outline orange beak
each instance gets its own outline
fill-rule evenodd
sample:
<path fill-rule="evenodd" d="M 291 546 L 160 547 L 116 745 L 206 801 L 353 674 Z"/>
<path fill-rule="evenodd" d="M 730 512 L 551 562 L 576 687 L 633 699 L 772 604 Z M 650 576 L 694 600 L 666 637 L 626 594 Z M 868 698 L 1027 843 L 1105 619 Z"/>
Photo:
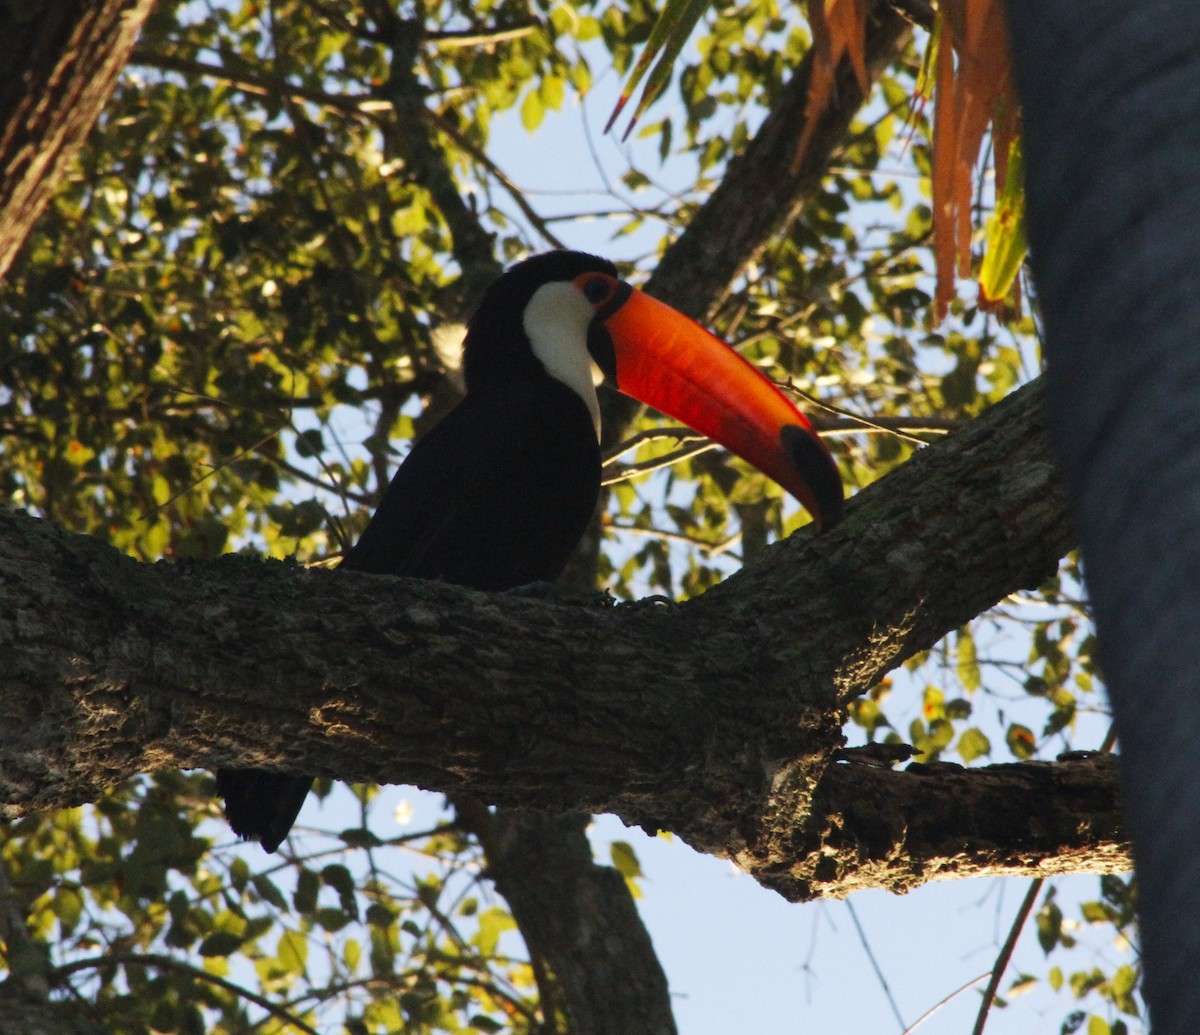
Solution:
<path fill-rule="evenodd" d="M 806 418 L 757 369 L 722 341 L 676 310 L 611 277 L 592 272 L 580 276 L 575 282 L 597 311 L 588 344 L 594 359 L 620 390 L 682 422 L 724 446 L 772 478 L 804 505 L 820 530 L 832 527 L 841 516 L 843 493 L 839 472 L 828 450 Z M 601 298 L 601 282 L 609 290 Z"/>

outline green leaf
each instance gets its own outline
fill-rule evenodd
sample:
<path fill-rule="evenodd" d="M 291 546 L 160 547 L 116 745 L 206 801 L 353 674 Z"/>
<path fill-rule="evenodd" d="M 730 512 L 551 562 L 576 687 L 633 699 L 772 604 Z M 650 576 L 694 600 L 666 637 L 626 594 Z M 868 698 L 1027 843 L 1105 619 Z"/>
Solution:
<path fill-rule="evenodd" d="M 263 875 L 255 875 L 252 879 L 253 886 L 261 898 L 277 910 L 286 911 L 288 907 L 287 900 L 279 889 L 270 879 Z"/>
<path fill-rule="evenodd" d="M 531 133 L 536 130 L 543 120 L 545 112 L 543 104 L 536 91 L 530 90 L 525 96 L 520 108 L 520 116 L 522 124 L 526 131 Z"/>
<path fill-rule="evenodd" d="M 506 931 L 515 930 L 516 926 L 515 922 L 507 911 L 498 907 L 492 907 L 479 914 L 479 929 L 476 936 L 473 940 L 483 956 L 490 957 L 495 955 L 500 936 Z"/>
<path fill-rule="evenodd" d="M 1025 760 L 1032 758 L 1036 749 L 1036 740 L 1031 730 L 1023 725 L 1014 723 L 1009 726 L 1006 732 L 1006 742 L 1012 754 L 1018 759 Z"/>
<path fill-rule="evenodd" d="M 320 881 L 317 874 L 306 868 L 301 868 L 297 880 L 297 887 L 293 897 L 294 907 L 299 914 L 306 915 L 311 915 L 316 907 Z"/>
<path fill-rule="evenodd" d="M 84 902 L 81 893 L 73 887 L 63 887 L 57 892 L 52 902 L 52 909 L 55 915 L 59 920 L 63 936 L 72 932 L 82 917 Z"/>
<path fill-rule="evenodd" d="M 978 663 L 974 638 L 968 630 L 958 633 L 956 648 L 956 667 L 958 676 L 964 688 L 969 693 L 973 693 L 981 687 L 981 677 Z"/>
<path fill-rule="evenodd" d="M 229 931 L 217 931 L 205 938 L 198 947 L 199 954 L 204 957 L 225 957 L 238 950 L 243 943 L 241 937 Z"/>
<path fill-rule="evenodd" d="M 1025 205 L 1022 146 L 1021 137 L 1013 138 L 1010 146 L 1007 176 L 1003 192 L 987 222 L 985 234 L 985 251 L 980 270 L 979 282 L 982 293 L 988 301 L 996 302 L 1007 296 L 1020 270 L 1028 249 L 1025 225 Z"/>
<path fill-rule="evenodd" d="M 862 697 L 851 702 L 848 707 L 849 715 L 853 722 L 867 731 L 870 736 L 881 726 L 886 726 L 888 723 L 876 701 L 868 697 Z"/>
<path fill-rule="evenodd" d="M 351 917 L 341 909 L 329 907 L 322 907 L 315 911 L 314 918 L 319 926 L 327 932 L 336 932 L 347 926 L 351 922 Z"/>
<path fill-rule="evenodd" d="M 548 75 L 543 79 L 538 91 L 540 99 L 545 107 L 554 110 L 561 110 L 564 94 L 564 81 L 560 76 Z"/>
<path fill-rule="evenodd" d="M 953 738 L 954 730 L 952 723 L 942 717 L 929 724 L 929 741 L 932 750 L 939 751 L 948 746 Z"/>
<path fill-rule="evenodd" d="M 606 133 L 610 130 L 658 53 L 662 49 L 662 55 L 651 74 L 623 136 L 627 138 L 640 116 L 661 93 L 670 81 L 675 60 L 699 19 L 711 4 L 711 0 L 667 0 L 637 63 L 627 79 L 619 99 L 605 127 Z"/>
<path fill-rule="evenodd" d="M 970 701 L 963 698 L 955 698 L 945 703 L 945 714 L 946 718 L 956 721 L 961 721 L 970 717 L 973 711 L 973 707 Z"/>
<path fill-rule="evenodd" d="M 230 863 L 229 872 L 230 884 L 239 891 L 244 891 L 250 879 L 250 868 L 244 859 L 239 856 L 234 858 Z"/>
<path fill-rule="evenodd" d="M 1092 901 L 1081 904 L 1081 914 L 1088 923 L 1111 923 L 1114 918 L 1114 912 L 1111 906 L 1101 902 Z"/>
<path fill-rule="evenodd" d="M 1123 1004 L 1127 1001 L 1132 1003 L 1131 997 L 1137 986 L 1139 975 L 1138 971 L 1130 965 L 1124 964 L 1117 969 L 1112 978 L 1111 983 L 1114 999 L 1121 1009 L 1128 1011 L 1128 1007 Z"/>
<path fill-rule="evenodd" d="M 1037 933 L 1039 944 L 1047 955 L 1062 939 L 1062 924 L 1063 916 L 1060 908 L 1052 901 L 1048 901 L 1039 911 L 1037 917 Z"/>
<path fill-rule="evenodd" d="M 322 433 L 319 428 L 305 430 L 296 436 L 295 447 L 298 455 L 302 457 L 312 457 L 321 455 L 325 449 Z"/>
<path fill-rule="evenodd" d="M 610 855 L 613 865 L 627 880 L 640 878 L 644 877 L 639 861 L 634 850 L 630 844 L 623 841 L 613 841 L 610 847 Z"/>
<path fill-rule="evenodd" d="M 300 932 L 293 930 L 287 930 L 280 937 L 277 951 L 278 959 L 284 971 L 290 974 L 301 975 L 305 973 L 308 946 L 306 938 Z"/>
<path fill-rule="evenodd" d="M 959 740 L 957 748 L 959 754 L 963 761 L 968 764 L 978 758 L 989 754 L 991 749 L 990 741 L 982 731 L 973 727 L 963 732 Z"/>
<path fill-rule="evenodd" d="M 393 911 L 382 905 L 377 903 L 373 903 L 367 907 L 365 918 L 368 924 L 376 927 L 385 928 L 392 924 L 396 918 L 396 914 Z"/>

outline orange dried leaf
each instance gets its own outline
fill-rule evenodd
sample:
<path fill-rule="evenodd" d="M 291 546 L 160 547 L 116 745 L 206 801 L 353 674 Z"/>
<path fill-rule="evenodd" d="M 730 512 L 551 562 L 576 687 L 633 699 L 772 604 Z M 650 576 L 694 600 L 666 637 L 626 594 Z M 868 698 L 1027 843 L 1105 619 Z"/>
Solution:
<path fill-rule="evenodd" d="M 969 276 L 971 257 L 974 175 L 985 133 L 992 124 L 998 192 L 1003 190 L 1011 141 L 1017 132 L 1019 118 L 1016 108 L 1003 7 L 1001 0 L 943 0 L 934 32 L 937 50 L 934 110 L 933 171 L 934 247 L 937 282 L 934 319 L 943 319 L 954 296 L 954 275 Z"/>
<path fill-rule="evenodd" d="M 864 96 L 869 91 L 870 81 L 865 58 L 865 31 L 868 0 L 808 0 L 808 17 L 812 39 L 812 68 L 805 110 L 805 125 L 797 145 L 791 168 L 793 174 L 797 172 L 814 134 L 820 116 L 825 110 L 833 93 L 836 71 L 843 57 L 848 57 Z"/>

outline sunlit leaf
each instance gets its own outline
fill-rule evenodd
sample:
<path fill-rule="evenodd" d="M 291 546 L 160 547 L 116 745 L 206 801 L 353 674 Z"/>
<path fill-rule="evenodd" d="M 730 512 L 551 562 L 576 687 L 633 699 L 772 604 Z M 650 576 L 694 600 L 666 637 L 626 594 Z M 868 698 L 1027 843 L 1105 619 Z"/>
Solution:
<path fill-rule="evenodd" d="M 979 276 L 980 289 L 985 300 L 990 303 L 998 302 L 1007 296 L 1020 271 L 1028 250 L 1025 228 L 1025 213 L 1022 147 L 1020 137 L 1011 142 L 1007 174 L 1003 190 L 986 225 L 985 250 Z"/>
<path fill-rule="evenodd" d="M 627 78 L 618 101 L 605 126 L 606 134 L 611 129 L 655 58 L 659 57 L 644 88 L 624 134 L 626 138 L 642 114 L 664 90 L 672 75 L 675 60 L 703 13 L 711 6 L 712 0 L 667 0 L 637 63 Z"/>
<path fill-rule="evenodd" d="M 957 751 L 965 763 L 969 763 L 990 753 L 991 747 L 990 741 L 982 731 L 977 728 L 972 728 L 963 732 L 957 744 Z"/>
<path fill-rule="evenodd" d="M 308 944 L 304 936 L 298 931 L 290 930 L 284 932 L 279 939 L 278 956 L 280 962 L 286 972 L 299 975 L 305 973 L 308 950 Z"/>

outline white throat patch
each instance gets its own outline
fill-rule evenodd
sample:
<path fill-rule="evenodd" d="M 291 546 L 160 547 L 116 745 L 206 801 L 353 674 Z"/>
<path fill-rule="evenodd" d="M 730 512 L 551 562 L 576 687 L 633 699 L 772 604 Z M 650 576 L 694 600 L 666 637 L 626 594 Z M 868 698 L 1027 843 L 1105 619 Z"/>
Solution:
<path fill-rule="evenodd" d="M 544 285 L 535 291 L 524 311 L 523 324 L 534 354 L 549 374 L 573 390 L 581 398 L 591 415 L 598 440 L 600 436 L 600 415 L 593 377 L 594 365 L 587 347 L 588 326 L 595 314 L 592 307 L 572 282 L 556 281 Z"/>

